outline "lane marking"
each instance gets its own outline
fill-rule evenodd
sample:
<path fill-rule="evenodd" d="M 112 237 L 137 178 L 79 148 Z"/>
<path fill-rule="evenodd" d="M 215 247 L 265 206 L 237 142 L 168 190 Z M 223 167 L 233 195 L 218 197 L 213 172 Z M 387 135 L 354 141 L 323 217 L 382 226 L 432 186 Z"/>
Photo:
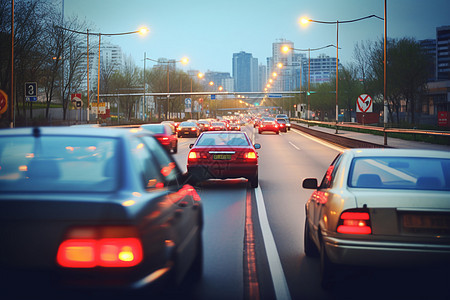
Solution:
<path fill-rule="evenodd" d="M 296 146 L 296 145 L 289 141 L 289 145 L 290 143 L 295 149 L 300 150 L 302 150 Z"/>
<path fill-rule="evenodd" d="M 286 280 L 276 246 L 271 229 L 269 223 L 262 193 L 261 189 L 259 186 L 255 190 L 256 201 L 257 205 L 258 215 L 262 232 L 263 238 L 264 243 L 269 265 L 269 267 L 275 292 L 276 299 L 290 300 L 291 298 Z"/>
<path fill-rule="evenodd" d="M 323 145 L 330 148 L 340 152 L 348 148 L 345 147 L 340 147 L 334 144 L 329 143 L 314 137 L 304 133 L 296 129 L 292 129 L 294 132 L 307 138 Z"/>
<path fill-rule="evenodd" d="M 248 288 L 246 285 L 247 296 L 246 298 L 250 300 L 259 300 L 260 298 L 258 277 L 257 274 L 256 265 L 255 242 L 254 230 L 252 218 L 251 191 L 250 189 L 247 189 L 246 202 L 246 208 L 245 231 L 245 266 L 246 264 L 245 273 L 246 278 L 247 276 Z"/>

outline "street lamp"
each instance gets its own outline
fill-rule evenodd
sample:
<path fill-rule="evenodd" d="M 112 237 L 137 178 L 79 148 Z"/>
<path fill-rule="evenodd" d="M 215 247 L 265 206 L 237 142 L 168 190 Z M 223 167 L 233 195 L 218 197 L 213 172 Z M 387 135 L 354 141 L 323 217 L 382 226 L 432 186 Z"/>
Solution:
<path fill-rule="evenodd" d="M 361 18 L 343 21 L 321 21 L 304 18 L 301 19 L 300 22 L 302 25 L 306 25 L 311 22 L 323 24 L 336 24 L 336 133 L 338 133 L 338 125 L 337 127 L 338 121 L 338 75 L 339 53 L 339 24 L 351 23 L 371 18 L 377 18 L 381 20 L 383 20 L 384 19 L 380 17 L 375 15 L 371 15 L 369 16 L 363 17 Z"/>
<path fill-rule="evenodd" d="M 287 53 L 292 50 L 293 51 L 308 51 L 308 87 L 307 100 L 308 98 L 307 118 L 309 121 L 310 103 L 310 52 L 312 51 L 316 51 L 324 49 L 329 47 L 333 47 L 337 48 L 337 46 L 332 44 L 329 44 L 329 45 L 317 48 L 299 49 L 294 48 L 286 45 L 281 47 L 281 51 L 285 53 Z M 302 84 L 301 80 L 299 84 Z M 303 71 L 304 70 L 300 71 L 303 72 Z"/>
<path fill-rule="evenodd" d="M 167 66 L 167 92 L 168 108 L 167 110 L 168 114 L 165 119 L 168 119 L 170 112 L 170 104 L 169 100 L 170 96 L 170 87 L 169 83 L 170 83 L 169 69 L 169 65 L 172 64 L 181 63 L 185 66 L 189 61 L 190 60 L 186 57 L 181 58 L 183 59 L 177 61 L 175 60 L 169 60 L 165 61 L 152 59 L 151 58 L 147 58 L 144 52 L 144 91 L 145 89 L 145 61 L 148 60 L 159 63 L 160 64 L 164 64 L 164 62 Z M 145 94 L 144 92 L 144 96 L 145 98 Z M 180 91 L 181 93 L 181 88 Z"/>
<path fill-rule="evenodd" d="M 98 114 L 99 96 L 100 90 L 99 92 L 100 82 L 100 57 L 101 37 L 102 35 L 107 36 L 127 35 L 132 34 L 139 34 L 144 35 L 150 30 L 145 27 L 142 27 L 138 30 L 129 32 L 117 33 L 106 33 L 108 34 L 100 33 L 91 33 L 88 28 L 85 32 L 78 31 L 58 26 L 56 24 L 55 28 L 58 28 L 67 31 L 79 34 L 87 35 L 87 120 L 89 123 L 89 104 L 90 100 L 89 89 L 89 35 L 97 35 L 99 38 L 98 67 L 97 90 L 97 120 L 98 118 Z"/>

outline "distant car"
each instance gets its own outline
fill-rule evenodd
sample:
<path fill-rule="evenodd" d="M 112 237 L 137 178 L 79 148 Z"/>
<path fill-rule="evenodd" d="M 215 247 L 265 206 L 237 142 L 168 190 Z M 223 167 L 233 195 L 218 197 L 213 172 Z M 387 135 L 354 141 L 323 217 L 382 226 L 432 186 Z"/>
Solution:
<path fill-rule="evenodd" d="M 351 149 L 339 154 L 328 168 L 320 184 L 315 178 L 308 178 L 303 181 L 303 188 L 315 190 L 306 204 L 306 216 L 304 238 L 304 248 L 307 256 L 320 255 L 321 285 L 328 288 L 339 275 L 340 266 L 346 265 L 386 267 L 399 266 L 426 266 L 450 264 L 450 153 L 441 151 L 398 149 Z"/>
<path fill-rule="evenodd" d="M 32 299 L 42 290 L 48 291 L 40 295 L 56 294 L 61 289 L 65 294 L 54 299 L 63 299 L 71 295 L 66 293 L 98 291 L 105 293 L 112 291 L 142 291 L 146 288 L 166 283 L 170 286 L 178 284 L 185 278 L 200 276 L 202 265 L 202 230 L 203 218 L 200 198 L 193 187 L 184 183 L 188 178 L 154 137 L 144 130 L 130 129 L 53 127 L 0 129 L 0 267 L 2 295 L 14 295 L 11 299 Z"/>
<path fill-rule="evenodd" d="M 211 126 L 211 122 L 208 120 L 204 119 L 200 119 L 198 122 L 199 126 L 200 126 L 200 130 L 201 132 L 205 131 L 209 131 Z"/>
<path fill-rule="evenodd" d="M 234 131 L 240 131 L 241 129 L 241 127 L 239 123 L 233 122 L 229 124 L 231 125 L 230 126 L 229 130 Z"/>
<path fill-rule="evenodd" d="M 227 131 L 227 127 L 226 127 L 225 123 L 221 122 L 212 122 L 211 125 L 210 130 L 213 131 Z"/>
<path fill-rule="evenodd" d="M 291 129 L 291 125 L 289 119 L 289 117 L 285 114 L 278 114 L 277 116 L 276 114 L 276 118 L 277 120 L 281 118 L 285 119 L 286 123 L 286 127 L 288 131 L 289 130 Z"/>
<path fill-rule="evenodd" d="M 287 127 L 286 120 L 283 118 L 277 118 L 276 120 L 279 125 L 279 128 L 281 132 L 287 132 Z"/>
<path fill-rule="evenodd" d="M 187 167 L 188 173 L 194 182 L 199 182 L 210 179 L 247 178 L 250 186 L 255 189 L 258 185 L 258 155 L 255 149 L 260 149 L 260 144 L 253 145 L 245 132 L 233 132 L 229 131 L 213 132 L 203 132 L 194 144 L 190 145 L 191 149 L 188 155 Z"/>
<path fill-rule="evenodd" d="M 258 133 L 261 134 L 262 132 L 269 131 L 279 134 L 280 130 L 279 124 L 277 123 L 276 119 L 272 118 L 263 118 L 259 124 L 258 129 Z"/>
<path fill-rule="evenodd" d="M 197 124 L 198 123 L 190 122 L 181 122 L 178 127 L 177 132 L 178 137 L 198 137 L 200 133 L 200 129 Z"/>
<path fill-rule="evenodd" d="M 177 135 L 173 126 L 169 124 L 165 123 L 159 124 L 144 124 L 140 126 L 142 128 L 151 132 L 153 136 L 157 138 L 158 141 L 165 147 L 167 151 L 177 153 L 178 145 Z"/>

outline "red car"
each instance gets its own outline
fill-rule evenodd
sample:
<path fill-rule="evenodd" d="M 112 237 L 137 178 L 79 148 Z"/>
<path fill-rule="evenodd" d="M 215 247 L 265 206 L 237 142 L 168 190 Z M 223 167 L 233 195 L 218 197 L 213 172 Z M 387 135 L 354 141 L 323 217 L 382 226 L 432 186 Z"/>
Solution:
<path fill-rule="evenodd" d="M 159 141 L 166 150 L 170 152 L 177 153 L 178 144 L 178 140 L 176 135 L 176 131 L 174 129 L 172 125 L 166 124 L 147 124 L 141 125 L 141 128 L 152 132 L 153 136 Z"/>
<path fill-rule="evenodd" d="M 259 125 L 258 129 L 258 133 L 260 134 L 265 131 L 271 131 L 277 133 L 275 134 L 279 134 L 280 130 L 280 128 L 278 122 L 273 118 L 264 118 L 266 119 L 262 119 Z"/>
<path fill-rule="evenodd" d="M 249 185 L 253 188 L 258 187 L 258 155 L 255 149 L 260 149 L 260 144 L 253 145 L 251 141 L 245 132 L 235 132 L 227 131 L 215 132 L 209 131 L 201 134 L 195 144 L 190 145 L 191 150 L 188 155 L 187 168 L 188 173 L 191 177 L 192 183 L 196 183 L 210 179 L 247 178 Z"/>
<path fill-rule="evenodd" d="M 227 128 L 224 122 L 212 122 L 211 124 L 210 131 L 227 131 Z"/>

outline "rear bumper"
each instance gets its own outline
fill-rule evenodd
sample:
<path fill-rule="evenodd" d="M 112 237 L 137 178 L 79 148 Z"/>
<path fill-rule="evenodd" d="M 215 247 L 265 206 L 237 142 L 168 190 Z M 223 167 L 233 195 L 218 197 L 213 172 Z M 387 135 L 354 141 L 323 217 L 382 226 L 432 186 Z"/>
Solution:
<path fill-rule="evenodd" d="M 351 240 L 347 240 L 331 237 L 324 237 L 323 239 L 327 255 L 332 262 L 338 264 L 364 266 L 375 266 L 388 267 L 397 266 L 401 267 L 418 266 L 426 266 L 446 264 L 450 264 L 450 244 L 408 243 L 371 241 Z"/>
<path fill-rule="evenodd" d="M 214 179 L 240 178 L 242 177 L 247 179 L 254 178 L 258 173 L 258 165 L 246 165 L 244 166 L 240 164 L 230 164 L 228 165 L 188 165 L 187 168 L 188 173 L 201 180 Z"/>

